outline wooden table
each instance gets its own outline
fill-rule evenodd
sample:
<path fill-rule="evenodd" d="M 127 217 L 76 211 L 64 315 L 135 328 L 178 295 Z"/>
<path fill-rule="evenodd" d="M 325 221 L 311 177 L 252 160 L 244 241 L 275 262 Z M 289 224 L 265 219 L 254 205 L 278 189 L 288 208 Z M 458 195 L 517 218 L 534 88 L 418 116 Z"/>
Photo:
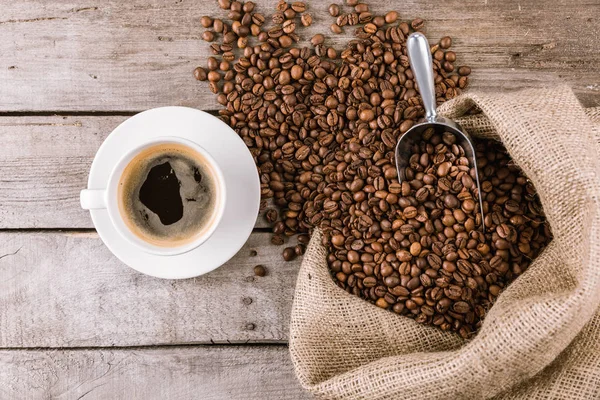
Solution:
<path fill-rule="evenodd" d="M 192 77 L 192 70 L 208 55 L 207 44 L 201 41 L 201 15 L 226 15 L 213 1 L 171 0 L 92 1 L 88 0 L 5 0 L 0 9 L 0 383 L 1 399 L 40 398 L 80 399 L 105 398 L 299 399 L 308 397 L 296 383 L 286 345 L 294 284 L 299 262 L 282 263 L 280 249 L 268 244 L 269 232 L 260 221 L 245 247 L 226 265 L 200 278 L 169 282 L 144 276 L 121 264 L 98 239 L 88 213 L 80 209 L 78 199 L 96 150 L 113 128 L 132 114 L 156 106 L 183 105 L 208 110 L 219 109 L 212 94 Z M 505 90 L 567 82 L 586 106 L 600 106 L 600 4 L 596 0 L 580 6 L 576 2 L 459 0 L 429 3 L 409 0 L 395 2 L 403 19 L 426 18 L 426 32 L 432 40 L 451 34 L 459 63 L 473 66 L 472 89 Z M 325 15 L 328 2 L 312 1 L 308 4 L 317 22 L 302 35 L 308 37 L 332 23 Z M 270 273 L 265 278 L 253 277 L 253 266 L 264 263 Z M 258 0 L 260 10 L 270 14 L 274 1 Z M 387 2 L 370 2 L 375 12 L 388 11 Z M 338 44 L 348 39 L 347 35 L 333 39 Z"/>

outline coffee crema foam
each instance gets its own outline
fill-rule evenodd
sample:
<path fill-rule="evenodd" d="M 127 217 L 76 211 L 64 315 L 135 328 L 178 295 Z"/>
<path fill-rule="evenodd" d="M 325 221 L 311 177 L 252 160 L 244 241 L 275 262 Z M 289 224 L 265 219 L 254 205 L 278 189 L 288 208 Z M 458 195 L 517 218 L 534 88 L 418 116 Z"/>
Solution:
<path fill-rule="evenodd" d="M 121 174 L 118 189 L 119 211 L 127 227 L 135 236 L 152 245 L 163 247 L 177 247 L 190 243 L 210 229 L 217 218 L 217 206 L 221 195 L 217 184 L 215 171 L 206 158 L 196 151 L 184 145 L 173 143 L 156 144 L 143 150 L 132 159 Z"/>

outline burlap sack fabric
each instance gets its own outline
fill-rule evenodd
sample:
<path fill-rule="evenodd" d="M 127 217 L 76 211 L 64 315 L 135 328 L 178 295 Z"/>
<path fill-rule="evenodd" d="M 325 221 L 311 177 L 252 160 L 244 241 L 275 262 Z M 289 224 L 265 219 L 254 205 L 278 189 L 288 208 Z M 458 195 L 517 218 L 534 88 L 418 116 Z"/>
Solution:
<path fill-rule="evenodd" d="M 569 88 L 563 87 L 551 90 L 532 90 L 494 95 L 470 93 L 444 104 L 439 111 L 444 115 L 457 120 L 474 136 L 492 137 L 502 141 L 511 155 L 535 184 L 554 235 L 554 240 L 525 272 L 503 292 L 489 312 L 479 333 L 469 341 L 381 309 L 345 292 L 334 284 L 329 274 L 319 231 L 315 232 L 299 272 L 291 320 L 290 349 L 297 376 L 304 387 L 319 398 L 342 399 L 600 399 L 600 181 L 599 138 L 600 109 L 588 111 L 596 119 L 595 126 Z M 482 111 L 479 115 L 463 117 L 476 106 Z"/>

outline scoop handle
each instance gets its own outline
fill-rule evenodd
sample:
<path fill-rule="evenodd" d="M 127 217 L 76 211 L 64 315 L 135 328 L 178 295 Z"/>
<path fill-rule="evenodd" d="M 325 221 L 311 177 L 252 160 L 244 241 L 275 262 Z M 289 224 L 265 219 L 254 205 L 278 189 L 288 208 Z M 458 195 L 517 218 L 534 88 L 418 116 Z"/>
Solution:
<path fill-rule="evenodd" d="M 420 92 L 425 110 L 425 118 L 430 122 L 434 122 L 437 116 L 436 107 L 435 84 L 433 74 L 433 68 L 431 50 L 427 39 L 422 33 L 416 32 L 410 35 L 407 40 L 407 47 L 410 65 Z"/>

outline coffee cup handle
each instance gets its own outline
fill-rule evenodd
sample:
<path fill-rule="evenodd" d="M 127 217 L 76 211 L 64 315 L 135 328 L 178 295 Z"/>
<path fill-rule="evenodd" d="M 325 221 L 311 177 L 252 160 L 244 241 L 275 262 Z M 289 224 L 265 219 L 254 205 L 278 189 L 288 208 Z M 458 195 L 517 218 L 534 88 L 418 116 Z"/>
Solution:
<path fill-rule="evenodd" d="M 94 209 L 103 209 L 107 208 L 106 201 L 106 190 L 102 189 L 85 189 L 80 192 L 80 203 L 82 208 L 87 210 Z"/>

